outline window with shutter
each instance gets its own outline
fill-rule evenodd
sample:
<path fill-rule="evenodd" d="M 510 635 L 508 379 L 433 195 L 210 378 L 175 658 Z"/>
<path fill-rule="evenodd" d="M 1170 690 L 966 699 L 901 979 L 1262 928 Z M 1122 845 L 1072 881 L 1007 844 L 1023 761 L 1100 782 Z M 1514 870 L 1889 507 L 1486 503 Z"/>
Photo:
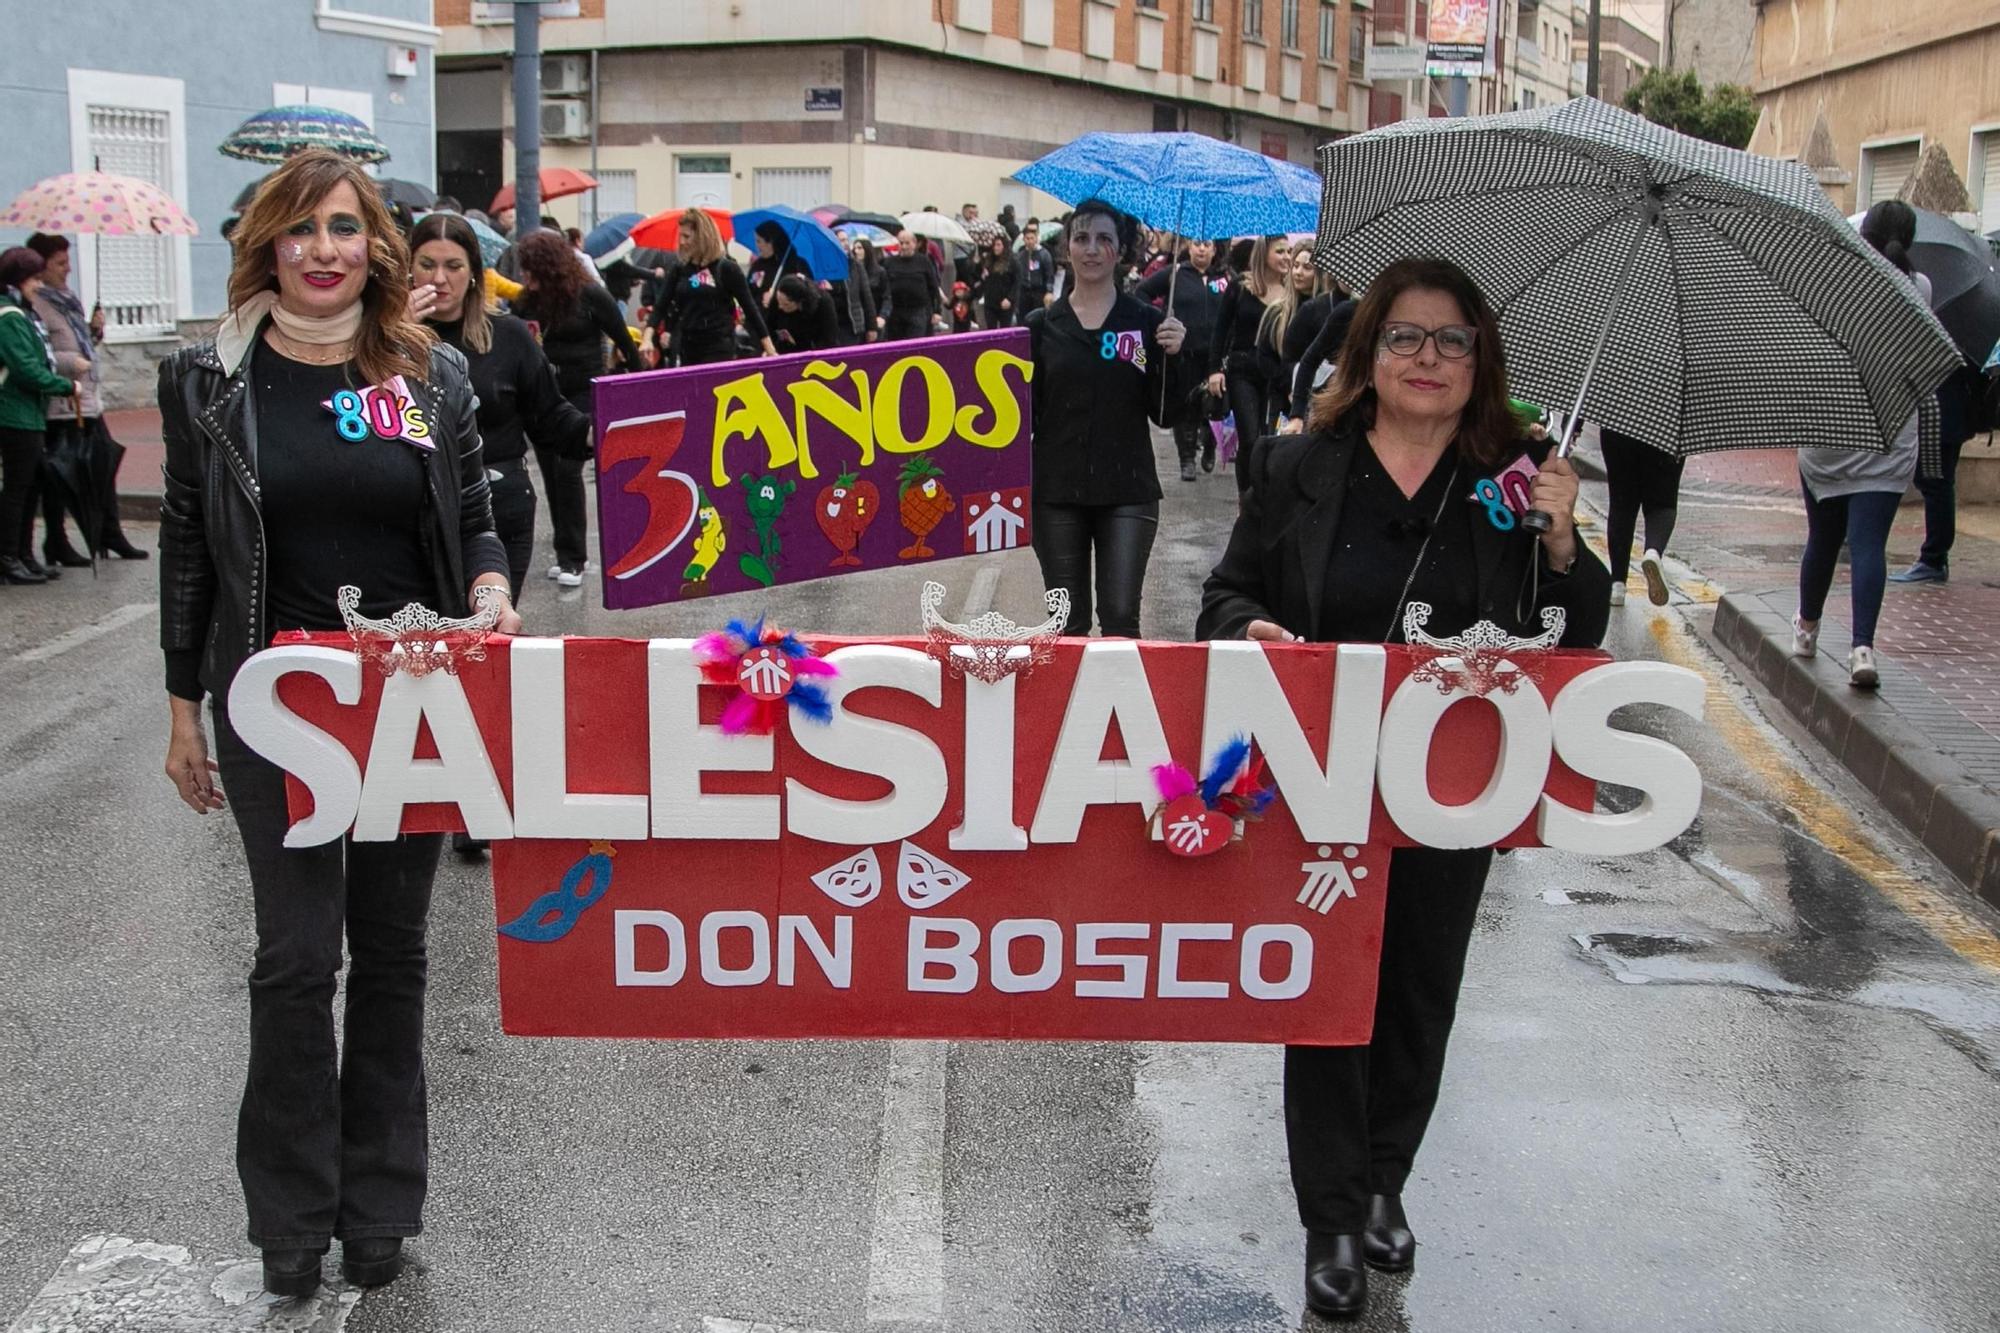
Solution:
<path fill-rule="evenodd" d="M 1921 140 L 1913 139 L 1896 143 L 1864 147 L 1862 151 L 1859 202 L 1863 209 L 1883 200 L 1893 199 L 1917 167 L 1921 146 Z"/>
<path fill-rule="evenodd" d="M 2000 128 L 1983 132 L 1977 137 L 1973 160 L 1981 181 L 1978 201 L 1982 219 L 1981 228 L 1984 233 L 2000 229 Z"/>
<path fill-rule="evenodd" d="M 105 307 L 107 328 L 136 337 L 173 332 L 176 318 L 175 256 L 171 237 L 98 237 L 96 299 Z M 98 171 L 146 180 L 173 195 L 171 119 L 166 111 L 93 104 L 87 107 L 89 154 Z"/>

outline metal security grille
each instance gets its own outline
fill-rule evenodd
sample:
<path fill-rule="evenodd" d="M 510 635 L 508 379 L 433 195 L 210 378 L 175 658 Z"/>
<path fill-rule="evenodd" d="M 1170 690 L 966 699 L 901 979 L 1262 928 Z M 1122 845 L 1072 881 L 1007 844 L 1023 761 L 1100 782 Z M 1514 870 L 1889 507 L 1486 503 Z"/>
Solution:
<path fill-rule="evenodd" d="M 98 237 L 97 242 L 97 292 L 85 295 L 104 304 L 108 329 L 136 336 L 171 333 L 175 327 L 174 254 L 170 237 Z M 171 171 L 171 117 L 166 111 L 92 105 L 87 108 L 90 156 L 97 170 L 148 181 L 173 194 L 175 188 Z"/>
<path fill-rule="evenodd" d="M 831 170 L 827 168 L 758 168 L 753 171 L 753 206 L 760 208 L 782 203 L 804 211 L 826 204 L 831 200 Z"/>
<path fill-rule="evenodd" d="M 1865 184 L 1865 196 L 1862 201 L 1863 208 L 1885 200 L 1894 199 L 1916 168 L 1919 160 L 1921 144 L 1914 141 L 1863 149 Z"/>
<path fill-rule="evenodd" d="M 639 211 L 637 175 L 636 169 L 601 169 L 594 173 L 599 184 L 595 193 L 595 214 L 591 215 L 591 194 L 584 195 L 583 210 L 588 219 L 586 230 L 598 222 L 621 214 Z"/>

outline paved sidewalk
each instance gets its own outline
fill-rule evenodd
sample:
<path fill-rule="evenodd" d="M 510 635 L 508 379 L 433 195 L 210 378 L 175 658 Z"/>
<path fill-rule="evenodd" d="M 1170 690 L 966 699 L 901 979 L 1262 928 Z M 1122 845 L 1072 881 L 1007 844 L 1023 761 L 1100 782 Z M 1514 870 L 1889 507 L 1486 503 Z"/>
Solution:
<path fill-rule="evenodd" d="M 1827 603 L 1816 661 L 1792 657 L 1790 619 L 1797 606 L 1797 573 L 1806 527 L 1793 454 L 1776 450 L 1707 455 L 1690 460 L 1684 479 L 1678 525 L 1670 550 L 1679 590 L 1693 601 L 1716 603 L 1712 635 L 1967 885 L 2000 906 L 2000 513 L 1992 506 L 1962 509 L 1949 584 L 1889 585 L 1875 641 L 1883 679 L 1879 692 L 1856 691 L 1848 684 L 1844 661 L 1849 643 L 1849 586 L 1844 566 Z M 1889 543 L 1891 572 L 1905 568 L 1925 536 L 1922 506 L 1912 503 L 1902 507 Z M 1586 495 L 1602 512 L 1605 499 L 1601 467 L 1585 453 Z M 1626 614 L 1645 612 L 1643 588 L 1635 581 Z"/>
<path fill-rule="evenodd" d="M 157 519 L 162 491 L 161 468 L 164 455 L 160 415 L 156 407 L 109 411 L 105 416 L 106 425 L 113 438 L 126 447 L 127 453 L 120 467 L 118 478 L 121 518 L 151 522 Z"/>

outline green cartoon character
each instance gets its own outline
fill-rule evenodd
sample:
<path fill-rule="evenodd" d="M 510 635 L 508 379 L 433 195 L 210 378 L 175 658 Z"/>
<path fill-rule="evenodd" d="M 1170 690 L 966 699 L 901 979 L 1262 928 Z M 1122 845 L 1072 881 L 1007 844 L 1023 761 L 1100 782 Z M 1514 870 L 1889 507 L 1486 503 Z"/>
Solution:
<path fill-rule="evenodd" d="M 745 553 L 739 557 L 739 567 L 745 575 L 767 587 L 774 583 L 781 553 L 781 541 L 775 529 L 788 499 L 796 489 L 795 481 L 782 481 L 771 475 L 758 478 L 745 474 L 738 479 L 745 491 L 747 511 L 755 530 L 758 550 L 754 553 Z"/>

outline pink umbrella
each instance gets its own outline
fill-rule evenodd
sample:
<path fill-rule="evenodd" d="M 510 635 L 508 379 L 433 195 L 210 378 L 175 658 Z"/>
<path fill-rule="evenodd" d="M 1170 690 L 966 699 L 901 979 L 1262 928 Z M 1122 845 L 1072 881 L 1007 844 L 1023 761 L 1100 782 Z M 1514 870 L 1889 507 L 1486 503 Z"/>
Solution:
<path fill-rule="evenodd" d="M 46 179 L 24 191 L 0 217 L 0 226 L 52 233 L 84 233 L 115 236 L 196 235 L 198 225 L 158 186 L 139 179 L 94 172 L 68 173 Z"/>

